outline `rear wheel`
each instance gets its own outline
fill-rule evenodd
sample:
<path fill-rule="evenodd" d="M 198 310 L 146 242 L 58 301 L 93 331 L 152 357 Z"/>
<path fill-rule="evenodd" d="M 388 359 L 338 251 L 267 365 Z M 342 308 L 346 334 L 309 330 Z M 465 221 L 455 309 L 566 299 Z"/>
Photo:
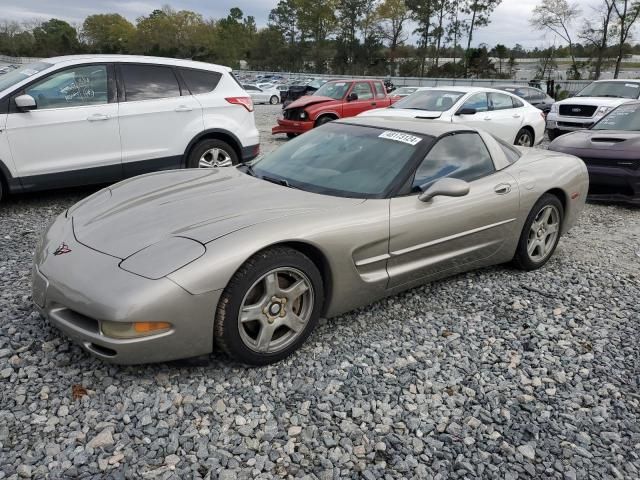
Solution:
<path fill-rule="evenodd" d="M 523 128 L 518 131 L 514 144 L 518 146 L 532 147 L 534 143 L 533 135 L 530 130 L 526 128 Z"/>
<path fill-rule="evenodd" d="M 551 257 L 559 241 L 564 212 L 562 204 L 556 196 L 551 194 L 544 194 L 536 203 L 530 212 L 524 225 L 513 261 L 515 265 L 524 270 L 534 270 L 543 266 Z"/>
<path fill-rule="evenodd" d="M 192 150 L 187 161 L 187 168 L 209 168 L 229 166 L 238 164 L 238 156 L 234 149 L 227 143 L 221 140 L 215 139 L 205 139 L 197 144 Z"/>
<path fill-rule="evenodd" d="M 290 133 L 286 133 L 287 138 L 291 139 L 297 137 L 298 135 L 299 134 L 288 132 Z"/>
<path fill-rule="evenodd" d="M 275 105 L 279 103 L 279 100 L 277 96 L 276 95 L 272 95 L 270 99 L 270 103 L 271 105 Z"/>
<path fill-rule="evenodd" d="M 307 338 L 317 323 L 324 300 L 322 277 L 314 263 L 299 251 L 285 247 L 274 247 L 258 253 L 252 257 L 235 273 L 221 296 L 216 313 L 214 331 L 217 345 L 232 358 L 243 363 L 253 365 L 264 365 L 279 361 L 294 352 Z"/>
<path fill-rule="evenodd" d="M 0 174 L 0 201 L 2 201 L 4 193 L 3 186 L 2 176 Z"/>

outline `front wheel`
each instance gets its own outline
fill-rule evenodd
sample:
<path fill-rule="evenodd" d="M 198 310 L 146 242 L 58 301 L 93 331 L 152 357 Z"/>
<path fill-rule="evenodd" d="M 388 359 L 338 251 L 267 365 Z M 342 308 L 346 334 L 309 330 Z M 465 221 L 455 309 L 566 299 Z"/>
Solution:
<path fill-rule="evenodd" d="M 279 100 L 277 96 L 276 95 L 272 95 L 274 96 L 271 96 L 269 104 L 270 103 L 271 105 L 275 105 L 279 103 Z"/>
<path fill-rule="evenodd" d="M 255 254 L 232 277 L 220 298 L 215 317 L 214 332 L 217 345 L 232 358 L 242 363 L 252 365 L 264 365 L 276 362 L 288 356 L 300 347 L 316 326 L 324 300 L 324 292 L 322 278 L 315 264 L 301 252 L 287 247 L 274 247 Z"/>
<path fill-rule="evenodd" d="M 238 156 L 234 149 L 227 143 L 221 140 L 215 139 L 205 139 L 197 144 L 190 153 L 186 163 L 187 168 L 210 168 L 230 166 L 238 164 Z"/>
<path fill-rule="evenodd" d="M 521 234 L 513 261 L 517 267 L 528 271 L 540 268 L 550 259 L 558 244 L 564 214 L 563 205 L 555 195 L 545 193 L 535 204 L 528 216 Z"/>
<path fill-rule="evenodd" d="M 334 120 L 334 118 L 326 115 L 321 117 L 315 122 L 315 127 L 318 127 L 327 123 L 333 120 Z"/>
<path fill-rule="evenodd" d="M 533 133 L 532 135 L 531 131 L 525 128 L 523 128 L 518 131 L 514 144 L 518 146 L 532 147 L 534 143 Z"/>

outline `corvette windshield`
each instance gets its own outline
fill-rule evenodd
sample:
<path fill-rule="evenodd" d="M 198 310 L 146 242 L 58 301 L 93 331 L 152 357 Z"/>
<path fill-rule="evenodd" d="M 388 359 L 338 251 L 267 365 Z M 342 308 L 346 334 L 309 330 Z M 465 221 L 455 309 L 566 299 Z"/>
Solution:
<path fill-rule="evenodd" d="M 255 162 L 249 171 L 258 177 L 287 186 L 312 192 L 336 196 L 358 198 L 384 198 L 390 191 L 398 178 L 407 172 L 407 167 L 417 151 L 432 141 L 432 137 L 389 130 L 344 124 L 330 123 L 319 128 L 312 130 L 289 142 Z"/>
<path fill-rule="evenodd" d="M 638 99 L 640 96 L 640 83 L 632 81 L 624 82 L 602 81 L 604 82 L 595 82 L 589 85 L 579 92 L 575 97 L 606 97 L 621 98 Z"/>
<path fill-rule="evenodd" d="M 318 96 L 323 96 L 338 100 L 343 98 L 346 93 L 348 89 L 350 84 L 346 82 L 329 82 L 321 86 L 313 95 Z"/>
<path fill-rule="evenodd" d="M 631 105 L 622 105 L 616 108 L 595 125 L 591 128 L 594 130 L 611 130 L 634 131 L 640 131 L 640 104 L 635 103 Z"/>
<path fill-rule="evenodd" d="M 38 62 L 34 63 L 28 64 L 0 76 L 0 91 L 7 89 L 43 70 L 52 66 L 52 64 L 43 62 Z"/>
<path fill-rule="evenodd" d="M 460 92 L 441 90 L 422 90 L 414 93 L 393 104 L 390 108 L 407 109 L 413 109 L 429 111 L 436 111 L 443 112 L 450 109 L 465 93 Z"/>

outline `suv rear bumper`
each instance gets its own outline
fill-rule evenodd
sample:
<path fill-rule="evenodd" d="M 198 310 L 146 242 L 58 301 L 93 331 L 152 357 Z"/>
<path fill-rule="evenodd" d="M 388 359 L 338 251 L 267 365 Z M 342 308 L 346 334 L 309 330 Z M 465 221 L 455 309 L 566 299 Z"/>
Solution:
<path fill-rule="evenodd" d="M 244 162 L 250 161 L 258 156 L 260 152 L 260 143 L 252 145 L 246 147 L 242 147 L 241 152 L 241 161 Z"/>

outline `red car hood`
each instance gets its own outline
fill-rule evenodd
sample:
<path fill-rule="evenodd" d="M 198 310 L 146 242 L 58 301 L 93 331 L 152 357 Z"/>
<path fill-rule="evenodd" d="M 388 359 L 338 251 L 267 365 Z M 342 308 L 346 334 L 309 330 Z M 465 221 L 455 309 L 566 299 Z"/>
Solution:
<path fill-rule="evenodd" d="M 286 109 L 303 108 L 315 104 L 322 103 L 333 102 L 337 104 L 342 103 L 342 100 L 336 100 L 332 98 L 323 96 L 307 95 L 309 96 L 304 96 L 294 101 L 286 107 Z"/>

